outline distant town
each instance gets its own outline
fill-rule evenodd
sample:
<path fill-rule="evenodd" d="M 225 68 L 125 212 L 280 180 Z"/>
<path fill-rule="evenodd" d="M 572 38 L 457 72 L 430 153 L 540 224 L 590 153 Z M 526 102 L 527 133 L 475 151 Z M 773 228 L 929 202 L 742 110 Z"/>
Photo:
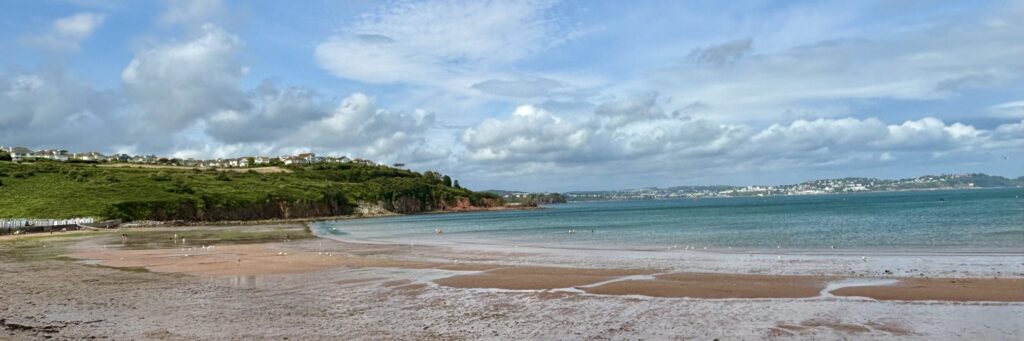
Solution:
<path fill-rule="evenodd" d="M 601 191 L 576 191 L 560 193 L 536 193 L 517 191 L 491 190 L 487 191 L 501 196 L 508 201 L 537 200 L 542 204 L 576 201 L 650 200 L 685 198 L 744 197 L 833 194 L 841 193 L 924 190 L 1017 187 L 1024 187 L 1024 176 L 1015 179 L 978 173 L 929 175 L 910 178 L 891 180 L 872 178 L 850 178 L 814 180 L 792 185 L 712 186 L 680 186 L 665 188 L 648 188 Z"/>
<path fill-rule="evenodd" d="M 88 152 L 71 152 L 61 149 L 51 149 L 33 150 L 23 147 L 16 147 L 0 146 L 0 152 L 4 152 L 10 155 L 12 161 L 26 161 L 47 160 L 61 162 L 87 162 L 124 163 L 146 165 L 169 165 L 204 168 L 240 168 L 303 164 L 332 163 L 356 163 L 370 165 L 378 165 L 373 161 L 357 158 L 351 159 L 345 156 L 336 157 L 332 156 L 319 156 L 313 153 L 304 153 L 296 155 L 270 156 L 252 156 L 233 158 L 221 158 L 204 160 L 189 158 L 185 159 L 152 155 L 104 154 L 92 151 Z M 400 162 L 389 166 L 400 168 L 406 166 Z"/>
<path fill-rule="evenodd" d="M 796 195 L 809 195 L 843 193 L 893 191 L 1011 187 L 1024 187 L 1024 176 L 1015 179 L 978 173 L 960 174 L 929 175 L 910 178 L 891 180 L 872 178 L 855 178 L 825 179 L 809 181 L 797 184 L 770 186 L 761 185 L 745 186 L 683 186 L 664 188 L 652 188 L 606 191 L 582 191 L 561 193 L 569 201 L 625 200 L 725 197 Z"/>

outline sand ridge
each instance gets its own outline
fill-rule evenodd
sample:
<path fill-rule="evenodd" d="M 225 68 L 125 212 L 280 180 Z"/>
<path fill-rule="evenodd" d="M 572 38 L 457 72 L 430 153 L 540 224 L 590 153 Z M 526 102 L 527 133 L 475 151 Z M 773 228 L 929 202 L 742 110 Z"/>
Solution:
<path fill-rule="evenodd" d="M 786 299 L 819 297 L 828 284 L 845 278 L 832 276 L 817 276 L 681 272 L 665 273 L 662 269 L 590 268 L 548 266 L 505 266 L 495 262 L 473 262 L 478 253 L 458 254 L 458 249 L 423 247 L 418 252 L 441 253 L 427 261 L 410 260 L 409 249 L 405 246 L 381 244 L 350 244 L 321 239 L 234 245 L 195 246 L 138 250 L 96 245 L 80 248 L 68 256 L 101 265 L 122 268 L 144 268 L 152 272 L 181 273 L 204 276 L 229 276 L 295 274 L 342 268 L 436 269 L 466 272 L 432 281 L 436 284 L 453 288 L 477 288 L 536 291 L 567 289 L 572 292 L 602 295 L 636 295 L 654 297 L 679 297 L 703 299 Z M 1024 279 L 990 278 L 953 279 L 933 278 L 892 278 L 897 284 L 877 284 L 838 288 L 829 293 L 836 297 L 864 297 L 879 300 L 981 302 L 1024 302 Z M 438 260 L 451 257 L 456 253 L 455 258 L 470 260 L 445 262 Z"/>

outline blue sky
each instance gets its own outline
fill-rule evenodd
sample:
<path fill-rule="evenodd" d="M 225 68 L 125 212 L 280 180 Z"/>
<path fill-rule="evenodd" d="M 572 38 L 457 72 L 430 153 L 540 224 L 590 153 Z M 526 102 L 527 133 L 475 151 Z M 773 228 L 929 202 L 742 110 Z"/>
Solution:
<path fill-rule="evenodd" d="M 0 145 L 155 154 L 202 158 L 313 152 L 405 163 L 418 170 L 435 169 L 452 175 L 471 187 L 554 191 L 701 184 L 785 183 L 835 176 L 903 177 L 931 173 L 982 172 L 1017 177 L 1024 162 L 1024 1 L 734 1 L 483 1 L 52 1 L 0 1 L 0 128 Z"/>

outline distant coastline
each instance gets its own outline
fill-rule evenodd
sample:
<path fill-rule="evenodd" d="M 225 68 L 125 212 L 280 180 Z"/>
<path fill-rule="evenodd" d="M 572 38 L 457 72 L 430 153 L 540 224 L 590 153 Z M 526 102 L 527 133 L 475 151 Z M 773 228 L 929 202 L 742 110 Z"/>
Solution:
<path fill-rule="evenodd" d="M 869 178 L 847 178 L 814 180 L 791 185 L 763 185 L 741 186 L 720 185 L 702 186 L 680 186 L 664 188 L 648 188 L 601 191 L 574 191 L 561 193 L 569 202 L 680 199 L 696 199 L 730 197 L 754 197 L 865 193 L 920 191 L 997 188 L 1017 188 L 1024 187 L 1024 176 L 1013 179 L 979 173 L 964 174 L 930 175 L 911 178 L 892 180 Z"/>

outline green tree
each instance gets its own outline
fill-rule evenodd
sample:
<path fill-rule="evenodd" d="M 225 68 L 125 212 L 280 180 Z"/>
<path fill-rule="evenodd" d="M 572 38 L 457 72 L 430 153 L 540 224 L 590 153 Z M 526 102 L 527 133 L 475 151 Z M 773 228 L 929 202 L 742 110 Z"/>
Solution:
<path fill-rule="evenodd" d="M 0 161 L 12 161 L 12 158 L 10 154 L 4 151 L 0 151 Z"/>
<path fill-rule="evenodd" d="M 446 187 L 452 187 L 452 180 L 450 176 L 446 175 L 444 175 L 443 178 L 443 182 Z"/>
<path fill-rule="evenodd" d="M 461 189 L 462 188 L 459 183 L 458 180 L 455 180 L 453 186 L 453 187 L 457 189 Z"/>

